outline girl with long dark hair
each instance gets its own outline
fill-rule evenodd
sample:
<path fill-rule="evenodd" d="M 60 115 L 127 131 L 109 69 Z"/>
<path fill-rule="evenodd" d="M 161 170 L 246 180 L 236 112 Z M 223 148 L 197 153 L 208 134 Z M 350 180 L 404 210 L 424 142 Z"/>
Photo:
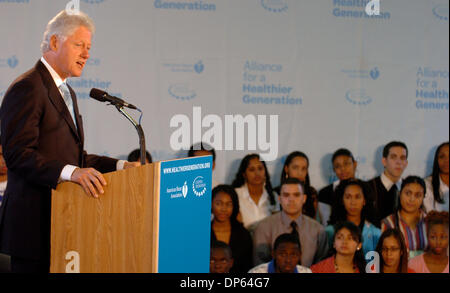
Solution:
<path fill-rule="evenodd" d="M 332 211 L 328 225 L 326 229 L 330 244 L 328 245 L 332 245 L 331 240 L 334 233 L 334 225 L 339 222 L 345 221 L 349 221 L 355 224 L 362 232 L 362 249 L 364 254 L 375 249 L 381 234 L 381 230 L 374 226 L 375 213 L 373 204 L 369 197 L 369 192 L 367 188 L 367 184 L 361 180 L 357 179 L 347 179 L 340 183 L 336 190 L 336 200 L 333 206 Z"/>
<path fill-rule="evenodd" d="M 242 159 L 238 171 L 232 184 L 238 194 L 240 209 L 240 214 L 243 224 L 250 231 L 252 232 L 258 222 L 270 215 L 279 208 L 274 196 L 267 167 L 265 163 L 258 154 L 249 154 Z"/>
<path fill-rule="evenodd" d="M 425 214 L 423 207 L 423 201 L 426 189 L 424 180 L 417 176 L 409 176 L 403 180 L 397 205 L 397 209 L 394 213 L 382 220 L 381 225 L 381 230 L 384 231 L 390 228 L 398 228 L 402 233 L 409 251 L 409 258 L 415 257 L 423 252 L 427 245 Z"/>
<path fill-rule="evenodd" d="M 444 142 L 436 150 L 434 158 L 432 174 L 425 179 L 426 187 L 427 187 L 424 201 L 424 205 L 426 212 L 430 212 L 431 210 L 442 211 L 449 211 L 449 142 Z"/>
<path fill-rule="evenodd" d="M 382 233 L 382 234 L 377 245 L 376 250 L 380 257 L 380 262 L 379 273 L 408 273 L 408 252 L 403 235 L 400 230 L 396 229 L 388 229 Z"/>

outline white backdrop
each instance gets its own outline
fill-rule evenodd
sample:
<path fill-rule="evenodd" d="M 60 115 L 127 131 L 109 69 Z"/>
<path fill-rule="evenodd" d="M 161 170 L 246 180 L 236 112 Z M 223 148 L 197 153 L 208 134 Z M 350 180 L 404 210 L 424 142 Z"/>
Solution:
<path fill-rule="evenodd" d="M 170 118 L 179 113 L 192 117 L 193 106 L 202 106 L 202 115 L 215 114 L 221 117 L 227 114 L 279 115 L 279 146 L 278 159 L 268 164 L 274 186 L 278 184 L 282 165 L 287 154 L 294 150 L 304 151 L 310 157 L 310 173 L 312 184 L 318 189 L 334 179 L 330 161 L 331 155 L 338 147 L 349 148 L 358 160 L 358 177 L 368 179 L 381 172 L 381 151 L 384 144 L 392 140 L 404 141 L 410 149 L 409 165 L 404 175 L 414 174 L 424 176 L 430 173 L 435 148 L 442 142 L 449 140 L 448 86 L 449 82 L 449 0 L 380 0 L 381 16 L 369 18 L 364 12 L 365 0 L 81 0 L 81 9 L 94 19 L 96 28 L 90 60 L 81 78 L 69 81 L 76 91 L 85 126 L 87 152 L 123 158 L 133 149 L 138 147 L 138 138 L 133 126 L 112 107 L 87 98 L 91 87 L 101 88 L 138 106 L 145 113 L 142 122 L 150 152 L 156 161 L 186 156 L 186 151 L 171 150 L 170 137 L 176 128 L 170 128 Z M 39 48 L 46 23 L 67 5 L 70 0 L 0 0 L 0 101 L 11 82 L 19 75 L 33 66 L 41 56 Z M 230 183 L 243 156 L 253 151 L 218 151 L 214 177 L 219 181 Z M 247 92 L 248 87 L 265 85 L 292 88 L 288 94 Z M 278 98 L 280 102 L 283 96 L 295 104 L 252 103 L 250 97 Z"/>

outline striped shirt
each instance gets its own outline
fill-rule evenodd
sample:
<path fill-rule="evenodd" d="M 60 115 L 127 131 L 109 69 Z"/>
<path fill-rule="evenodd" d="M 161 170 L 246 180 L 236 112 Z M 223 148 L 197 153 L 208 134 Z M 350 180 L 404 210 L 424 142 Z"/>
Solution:
<path fill-rule="evenodd" d="M 425 217 L 425 213 L 421 211 L 420 219 L 415 228 L 410 228 L 407 224 L 401 217 L 400 212 L 397 212 L 397 214 L 393 214 L 389 216 L 382 220 L 381 227 L 382 232 L 390 228 L 396 228 L 400 230 L 404 237 L 406 245 L 409 251 L 409 258 L 415 257 L 423 252 L 427 246 L 427 241 Z"/>

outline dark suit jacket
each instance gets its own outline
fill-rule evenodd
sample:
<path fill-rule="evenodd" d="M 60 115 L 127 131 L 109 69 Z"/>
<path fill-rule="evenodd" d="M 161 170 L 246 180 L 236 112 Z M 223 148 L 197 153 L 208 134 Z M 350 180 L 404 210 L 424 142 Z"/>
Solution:
<path fill-rule="evenodd" d="M 333 188 L 333 184 L 330 184 L 320 190 L 318 194 L 318 201 L 324 203 L 325 203 L 331 206 L 333 205 L 335 198 L 335 193 Z"/>
<path fill-rule="evenodd" d="M 381 227 L 381 220 L 394 213 L 395 212 L 395 208 L 397 196 L 397 192 L 392 188 L 388 191 L 383 184 L 380 176 L 378 176 L 368 181 L 369 188 L 370 187 L 372 192 L 371 196 L 374 203 L 376 220 L 374 224 L 378 227 Z"/>
<path fill-rule="evenodd" d="M 232 256 L 234 260 L 234 263 L 230 271 L 230 272 L 235 273 L 247 273 L 253 266 L 253 242 L 250 234 L 246 228 L 240 223 L 233 223 L 231 229 L 231 234 L 229 244 L 232 252 Z M 217 241 L 216 235 L 211 227 L 211 242 Z M 211 225 L 212 228 L 212 222 Z"/>
<path fill-rule="evenodd" d="M 34 67 L 14 81 L 5 94 L 0 110 L 1 132 L 1 140 L 4 156 L 8 169 L 8 182 L 0 212 L 0 251 L 13 256 L 39 260 L 48 260 L 50 255 L 51 188 L 56 188 L 62 170 L 65 165 L 69 164 L 81 167 L 92 167 L 104 173 L 114 171 L 118 160 L 99 156 L 88 155 L 83 150 L 84 138 L 82 122 L 79 113 L 74 91 L 70 88 L 73 100 L 77 129 L 55 83 L 45 65 L 40 60 Z"/>

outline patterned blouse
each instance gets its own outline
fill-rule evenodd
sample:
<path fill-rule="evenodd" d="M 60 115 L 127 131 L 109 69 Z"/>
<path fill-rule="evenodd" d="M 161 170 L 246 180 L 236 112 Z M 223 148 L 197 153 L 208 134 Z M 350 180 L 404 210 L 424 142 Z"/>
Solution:
<path fill-rule="evenodd" d="M 393 214 L 389 216 L 382 220 L 381 227 L 382 233 L 386 230 L 391 228 L 395 228 L 399 229 L 402 233 L 404 237 L 406 245 L 409 251 L 409 259 L 410 259 L 420 254 L 424 251 L 427 246 L 427 241 L 425 217 L 425 213 L 423 211 L 421 214 L 420 219 L 415 228 L 412 228 L 407 225 L 401 217 L 400 212 L 397 212 L 397 214 Z"/>

